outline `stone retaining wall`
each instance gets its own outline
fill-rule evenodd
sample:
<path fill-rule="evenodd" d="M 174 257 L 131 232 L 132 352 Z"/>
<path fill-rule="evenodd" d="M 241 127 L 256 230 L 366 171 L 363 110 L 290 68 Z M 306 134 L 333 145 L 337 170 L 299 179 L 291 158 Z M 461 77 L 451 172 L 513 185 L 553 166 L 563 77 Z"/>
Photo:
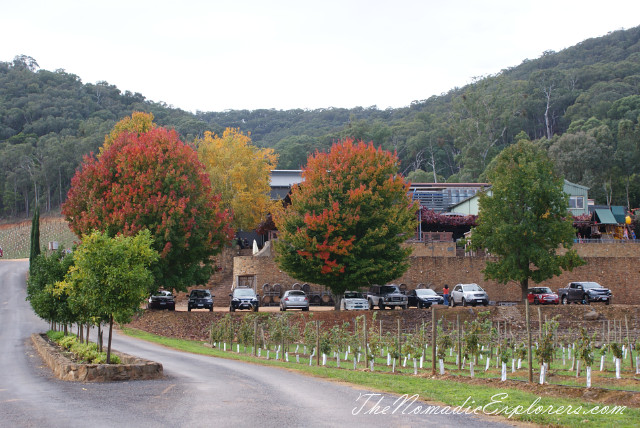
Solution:
<path fill-rule="evenodd" d="M 163 378 L 163 365 L 159 363 L 112 351 L 116 355 L 120 358 L 122 364 L 78 364 L 65 357 L 40 334 L 32 334 L 31 338 L 34 346 L 44 361 L 52 370 L 55 376 L 61 380 L 68 381 L 100 382 L 113 381 L 143 380 Z"/>

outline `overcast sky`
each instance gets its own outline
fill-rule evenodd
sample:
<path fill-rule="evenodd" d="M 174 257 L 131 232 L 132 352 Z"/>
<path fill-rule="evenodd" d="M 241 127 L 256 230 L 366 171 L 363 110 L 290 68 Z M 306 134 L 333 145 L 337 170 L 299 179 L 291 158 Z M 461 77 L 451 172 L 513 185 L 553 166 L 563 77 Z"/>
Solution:
<path fill-rule="evenodd" d="M 380 108 L 400 107 L 469 83 L 473 77 L 493 74 L 539 56 L 546 50 L 560 51 L 583 40 L 640 25 L 640 1 L 546 0 L 529 1 L 521 0 L 420 0 L 320 0 L 312 2 L 303 0 L 170 0 L 85 1 L 67 0 L 0 0 L 0 61 L 10 62 L 19 53 L 33 57 L 44 70 L 62 69 L 79 76 L 84 83 L 106 81 L 124 91 L 139 92 L 149 99 L 194 112 L 268 108 L 280 109 L 373 106 Z"/>

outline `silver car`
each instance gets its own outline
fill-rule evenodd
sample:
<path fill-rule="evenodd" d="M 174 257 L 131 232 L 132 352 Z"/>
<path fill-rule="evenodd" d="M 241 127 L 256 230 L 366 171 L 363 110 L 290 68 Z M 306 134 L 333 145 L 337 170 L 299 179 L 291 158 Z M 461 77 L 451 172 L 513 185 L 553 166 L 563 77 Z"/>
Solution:
<path fill-rule="evenodd" d="M 469 284 L 457 284 L 451 293 L 451 307 L 460 304 L 463 306 L 471 305 L 475 306 L 479 304 L 486 306 L 489 304 L 489 299 L 487 294 L 481 287 L 474 283 Z"/>
<path fill-rule="evenodd" d="M 305 292 L 301 290 L 287 290 L 284 294 L 280 302 L 280 311 L 285 311 L 288 309 L 300 309 L 303 311 L 309 311 L 309 299 Z"/>

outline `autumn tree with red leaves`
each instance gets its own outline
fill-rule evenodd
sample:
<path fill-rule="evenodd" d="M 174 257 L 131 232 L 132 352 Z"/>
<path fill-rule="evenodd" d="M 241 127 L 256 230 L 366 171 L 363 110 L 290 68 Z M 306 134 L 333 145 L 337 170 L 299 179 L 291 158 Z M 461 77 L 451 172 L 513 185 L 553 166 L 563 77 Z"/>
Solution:
<path fill-rule="evenodd" d="M 279 233 L 275 246 L 277 251 L 276 260 L 280 268 L 295 279 L 328 286 L 336 297 L 336 309 L 343 291 L 359 289 L 375 284 L 384 284 L 399 277 L 408 269 L 411 250 L 400 245 L 416 232 L 416 206 L 408 195 L 408 183 L 398 173 L 398 160 L 395 155 L 364 143 L 349 139 L 333 145 L 329 153 L 320 153 L 310 156 L 302 173 L 304 181 L 292 189 L 291 204 L 274 217 Z"/>
<path fill-rule="evenodd" d="M 76 235 L 89 234 L 94 230 L 105 231 L 111 236 L 121 234 L 132 236 L 142 229 L 150 229 L 154 243 L 153 247 L 160 255 L 160 259 L 151 267 L 155 280 L 154 289 L 162 286 L 168 289 L 185 290 L 190 285 L 206 283 L 213 271 L 213 258 L 233 237 L 230 215 L 220 207 L 219 197 L 213 194 L 208 176 L 194 149 L 183 143 L 175 131 L 162 128 L 153 128 L 140 133 L 124 131 L 114 137 L 98 158 L 86 156 L 81 169 L 76 172 L 62 212 Z"/>

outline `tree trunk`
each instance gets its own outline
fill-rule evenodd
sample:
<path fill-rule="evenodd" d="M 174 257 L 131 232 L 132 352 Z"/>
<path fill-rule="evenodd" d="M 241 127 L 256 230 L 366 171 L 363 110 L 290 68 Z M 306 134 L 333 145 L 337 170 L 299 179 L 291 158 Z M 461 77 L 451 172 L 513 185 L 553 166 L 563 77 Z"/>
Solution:
<path fill-rule="evenodd" d="M 108 346 L 107 349 L 107 364 L 110 364 L 111 349 L 112 337 L 113 316 L 114 315 L 110 315 L 109 326 Z"/>
<path fill-rule="evenodd" d="M 341 301 L 343 297 L 344 293 L 337 293 L 339 294 L 334 294 L 334 308 L 336 311 L 340 311 L 341 309 Z"/>

